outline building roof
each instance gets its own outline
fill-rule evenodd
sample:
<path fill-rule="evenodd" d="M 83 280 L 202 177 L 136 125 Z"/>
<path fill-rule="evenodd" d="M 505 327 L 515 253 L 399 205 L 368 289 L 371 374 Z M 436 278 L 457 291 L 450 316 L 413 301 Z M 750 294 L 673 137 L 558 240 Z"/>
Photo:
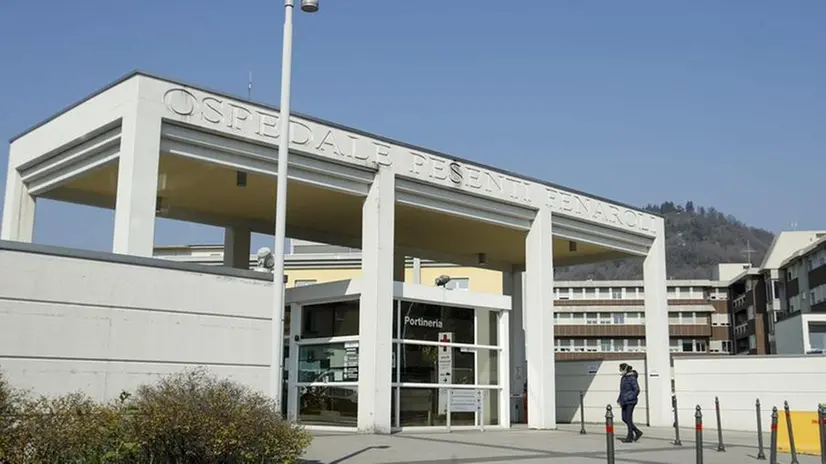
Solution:
<path fill-rule="evenodd" d="M 821 230 L 815 231 L 784 231 L 776 234 L 760 266 L 761 269 L 778 269 L 787 258 L 799 250 L 811 244 L 820 238 L 826 236 L 826 231 Z"/>
<path fill-rule="evenodd" d="M 815 241 L 811 244 L 794 252 L 793 254 L 780 263 L 779 268 L 785 267 L 797 260 L 801 259 L 814 252 L 826 246 L 826 236 L 823 236 Z"/>

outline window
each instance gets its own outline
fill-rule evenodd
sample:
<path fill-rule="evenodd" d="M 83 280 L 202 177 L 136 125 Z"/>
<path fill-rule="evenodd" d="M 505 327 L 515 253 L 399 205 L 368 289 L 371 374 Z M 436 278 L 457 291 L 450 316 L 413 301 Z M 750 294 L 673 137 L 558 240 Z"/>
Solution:
<path fill-rule="evenodd" d="M 602 352 L 608 352 L 612 351 L 612 347 L 611 340 L 609 339 L 601 339 L 600 342 L 600 348 Z"/>
<path fill-rule="evenodd" d="M 354 336 L 359 334 L 359 300 L 312 305 L 303 307 L 302 338 L 325 338 L 343 336 Z"/>
<path fill-rule="evenodd" d="M 298 287 L 310 285 L 317 283 L 317 280 L 313 279 L 296 279 L 294 282 L 294 287 Z"/>
<path fill-rule="evenodd" d="M 452 290 L 462 290 L 467 291 L 469 288 L 469 278 L 462 277 L 456 278 L 452 278 L 445 287 Z"/>
<path fill-rule="evenodd" d="M 755 350 L 756 348 L 756 336 L 754 335 L 750 335 L 749 338 L 749 349 L 751 350 Z"/>
<path fill-rule="evenodd" d="M 591 352 L 597 352 L 599 347 L 597 339 L 587 339 L 586 342 L 586 351 Z"/>
<path fill-rule="evenodd" d="M 621 299 L 622 299 L 622 291 L 621 289 L 613 288 L 615 289 L 611 289 L 611 298 L 616 300 Z"/>
<path fill-rule="evenodd" d="M 586 316 L 586 324 L 590 325 L 593 324 L 598 324 L 598 314 L 596 313 L 587 313 Z"/>
<path fill-rule="evenodd" d="M 694 345 L 693 340 L 683 340 L 681 341 L 682 351 L 685 352 L 693 352 L 694 350 Z"/>
<path fill-rule="evenodd" d="M 729 340 L 725 340 L 721 342 L 721 347 L 722 347 L 721 351 L 730 353 L 732 352 L 731 347 L 731 341 Z"/>
<path fill-rule="evenodd" d="M 610 313 L 603 312 L 599 313 L 599 324 L 605 325 L 613 323 L 612 322 L 612 314 Z"/>
<path fill-rule="evenodd" d="M 676 339 L 671 339 L 670 342 L 670 351 L 673 352 L 677 352 L 681 351 L 681 349 L 680 340 Z"/>
<path fill-rule="evenodd" d="M 625 324 L 625 313 L 613 313 L 613 323 L 621 325 Z"/>

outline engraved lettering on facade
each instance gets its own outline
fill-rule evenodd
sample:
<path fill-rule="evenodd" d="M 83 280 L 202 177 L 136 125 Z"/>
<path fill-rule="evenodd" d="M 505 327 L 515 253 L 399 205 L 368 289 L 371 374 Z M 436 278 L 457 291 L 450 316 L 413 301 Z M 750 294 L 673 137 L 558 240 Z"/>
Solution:
<path fill-rule="evenodd" d="M 207 121 L 214 124 L 220 124 L 223 119 L 223 115 L 221 109 L 222 101 L 214 97 L 206 97 L 203 100 L 204 106 L 204 110 L 202 113 L 202 117 Z"/>
<path fill-rule="evenodd" d="M 167 108 L 174 113 L 180 116 L 191 116 L 196 112 L 197 104 L 197 98 L 191 93 L 184 89 L 172 89 L 165 92 L 163 100 Z"/>
<path fill-rule="evenodd" d="M 602 224 L 651 233 L 655 232 L 655 219 L 651 215 L 584 196 L 520 179 L 480 167 L 467 165 L 438 156 L 420 152 L 345 131 L 326 127 L 309 121 L 305 122 L 291 118 L 290 143 L 318 156 L 352 159 L 384 166 L 392 166 L 395 160 L 401 161 L 400 174 L 451 186 L 497 199 L 526 205 L 550 207 L 552 211 Z M 210 126 L 223 131 L 240 132 L 273 143 L 279 138 L 279 116 L 277 112 L 271 112 L 240 104 L 229 99 L 182 88 L 172 88 L 163 93 L 163 103 L 171 114 L 183 121 Z"/>
<path fill-rule="evenodd" d="M 390 151 L 392 148 L 391 146 L 382 142 L 373 140 L 372 142 L 375 148 L 375 152 L 376 158 L 377 163 L 381 165 L 388 166 L 392 165 L 392 159 Z"/>
<path fill-rule="evenodd" d="M 230 108 L 230 116 L 227 122 L 227 127 L 229 127 L 236 130 L 243 131 L 245 123 L 249 119 L 252 114 L 248 109 L 242 106 L 237 105 L 233 103 L 229 102 L 228 105 Z"/>
<path fill-rule="evenodd" d="M 449 179 L 454 185 L 461 186 L 463 183 L 464 176 L 462 167 L 459 163 L 455 162 L 451 162 L 449 166 Z"/>

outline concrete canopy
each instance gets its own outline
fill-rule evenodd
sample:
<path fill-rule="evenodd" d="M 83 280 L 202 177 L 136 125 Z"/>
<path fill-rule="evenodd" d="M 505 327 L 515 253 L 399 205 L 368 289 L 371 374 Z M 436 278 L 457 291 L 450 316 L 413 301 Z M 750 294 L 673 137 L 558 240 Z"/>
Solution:
<path fill-rule="evenodd" d="M 362 201 L 375 167 L 391 162 L 398 166 L 396 225 L 396 245 L 402 252 L 474 265 L 482 252 L 489 266 L 496 267 L 525 264 L 525 237 L 538 202 L 544 201 L 554 211 L 554 263 L 561 265 L 600 261 L 631 255 L 643 256 L 653 236 L 652 214 L 552 185 L 304 116 L 295 116 L 293 135 L 296 156 L 292 157 L 288 201 L 288 236 L 350 246 L 360 245 Z M 137 71 L 13 140 L 11 170 L 18 171 L 31 194 L 58 200 L 111 208 L 117 203 L 119 160 L 116 144 L 123 138 L 124 118 L 113 112 L 113 106 L 127 106 L 136 99 L 153 99 L 161 120 L 157 186 L 158 216 L 222 226 L 242 227 L 259 233 L 272 233 L 275 198 L 275 161 L 277 157 L 277 110 Z M 237 171 L 248 173 L 246 187 L 236 185 Z M 61 136 L 44 145 L 43 136 L 58 131 Z M 79 124 L 78 116 L 92 112 L 94 116 Z M 13 191 L 5 201 L 14 201 Z"/>

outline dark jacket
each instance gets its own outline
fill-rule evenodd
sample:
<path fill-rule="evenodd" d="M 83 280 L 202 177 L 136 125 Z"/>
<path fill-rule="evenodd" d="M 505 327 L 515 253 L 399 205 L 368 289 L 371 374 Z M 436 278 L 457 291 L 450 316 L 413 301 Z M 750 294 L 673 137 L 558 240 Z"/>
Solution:
<path fill-rule="evenodd" d="M 623 375 L 621 379 L 619 396 L 617 401 L 621 406 L 630 405 L 635 405 L 637 404 L 640 391 L 638 380 L 638 374 L 636 370 L 631 370 Z"/>

